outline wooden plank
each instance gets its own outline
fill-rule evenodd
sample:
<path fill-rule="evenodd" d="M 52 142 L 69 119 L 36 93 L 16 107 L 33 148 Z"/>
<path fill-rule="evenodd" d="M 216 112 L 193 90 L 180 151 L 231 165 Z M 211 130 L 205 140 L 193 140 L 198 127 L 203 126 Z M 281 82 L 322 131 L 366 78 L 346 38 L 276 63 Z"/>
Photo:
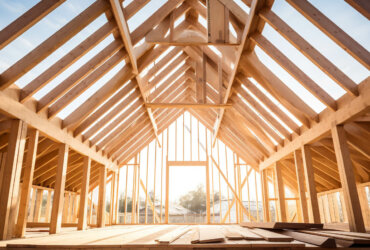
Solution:
<path fill-rule="evenodd" d="M 145 105 L 146 107 L 155 109 L 160 108 L 183 108 L 202 109 L 207 109 L 211 108 L 220 109 L 232 108 L 232 104 L 205 104 L 185 103 L 145 103 Z"/>
<path fill-rule="evenodd" d="M 233 229 L 237 231 L 237 232 L 243 236 L 243 239 L 250 240 L 262 240 L 264 239 L 260 236 L 252 232 L 247 228 L 239 226 L 233 226 Z"/>
<path fill-rule="evenodd" d="M 191 230 L 192 229 L 188 226 L 182 226 L 178 228 L 165 234 L 160 236 L 160 237 L 156 239 L 154 240 L 160 244 L 169 244 L 180 238 L 182 236 Z"/>
<path fill-rule="evenodd" d="M 294 240 L 292 237 L 284 235 L 274 232 L 258 228 L 254 228 L 249 230 L 262 237 L 266 240 L 270 242 L 290 242 Z"/>
<path fill-rule="evenodd" d="M 310 228 L 321 229 L 323 228 L 323 224 L 319 223 L 301 223 L 281 222 L 244 222 L 239 224 L 242 225 L 240 226 L 251 228 L 273 229 L 308 229 Z"/>
<path fill-rule="evenodd" d="M 203 227 L 199 227 L 199 243 L 217 243 L 224 242 L 225 240 L 225 238 L 223 234 L 220 229 L 211 227 L 206 227 L 208 228 Z"/>
<path fill-rule="evenodd" d="M 209 163 L 206 161 L 167 161 L 167 164 L 170 166 L 205 166 Z"/>
<path fill-rule="evenodd" d="M 64 194 L 66 175 L 67 168 L 68 154 L 69 149 L 68 145 L 63 143 L 59 145 L 58 159 L 58 163 L 57 167 L 55 189 L 53 199 L 53 205 L 51 214 L 50 227 L 50 234 L 55 234 L 60 232 L 62 220 L 62 215 L 64 198 Z"/>
<path fill-rule="evenodd" d="M 120 33 L 122 39 L 125 45 L 125 48 L 128 53 L 133 70 L 134 74 L 138 74 L 138 70 L 137 65 L 136 56 L 135 56 L 131 40 L 129 29 L 127 24 L 126 19 L 124 16 L 121 4 L 119 0 L 110 0 L 110 3 L 113 11 L 114 17 L 118 26 Z"/>
<path fill-rule="evenodd" d="M 0 192 L 0 240 L 10 239 L 13 235 L 13 231 L 16 222 L 18 211 L 17 207 L 18 201 L 19 187 L 24 150 L 27 131 L 27 126 L 22 120 L 13 120 L 12 122 L 7 149 L 7 156 L 5 162 L 1 184 L 2 184 Z"/>
<path fill-rule="evenodd" d="M 85 230 L 87 227 L 87 202 L 89 189 L 90 179 L 91 160 L 89 157 L 85 156 L 84 158 L 83 169 L 82 183 L 80 195 L 80 201 L 78 219 L 78 224 L 77 229 L 80 230 Z"/>
<path fill-rule="evenodd" d="M 330 232 L 315 230 L 301 230 L 301 232 L 309 234 L 335 238 L 338 243 L 344 243 L 343 245 L 346 247 L 349 247 L 353 245 L 363 245 L 368 246 L 370 243 L 370 239 L 368 239 L 360 237 L 350 236 L 339 234 L 334 233 Z"/>
<path fill-rule="evenodd" d="M 358 61 L 370 71 L 370 53 L 362 46 L 358 43 L 328 18 L 321 12 L 311 4 L 307 1 L 295 0 L 286 0 L 291 5 L 304 16 L 312 23 L 341 47 Z"/>
<path fill-rule="evenodd" d="M 298 241 L 299 241 L 311 244 L 319 247 L 326 248 L 336 248 L 336 243 L 334 239 L 330 237 L 321 236 L 317 235 L 314 236 L 309 234 L 298 232 L 293 231 L 289 230 L 285 230 L 281 232 L 283 234 L 291 237 Z"/>
<path fill-rule="evenodd" d="M 302 156 L 300 151 L 296 150 L 294 153 L 295 166 L 297 181 L 298 187 L 299 203 L 299 207 L 297 208 L 301 211 L 303 222 L 307 223 L 309 221 L 307 203 L 306 194 L 306 190 L 304 180 L 305 178 L 303 164 Z"/>
<path fill-rule="evenodd" d="M 105 199 L 106 193 L 105 195 L 106 189 L 106 183 L 107 173 L 107 169 L 105 166 L 101 166 L 99 172 L 99 193 L 98 202 L 97 221 L 97 226 L 100 227 L 105 227 L 105 211 L 106 197 Z"/>
<path fill-rule="evenodd" d="M 359 12 L 363 15 L 369 20 L 370 20 L 370 6 L 369 1 L 365 0 L 344 0 Z"/>
<path fill-rule="evenodd" d="M 332 136 L 338 167 L 340 177 L 343 190 L 344 199 L 347 213 L 348 220 L 350 231 L 359 232 L 366 232 L 363 218 L 356 184 L 355 175 L 348 146 L 346 140 L 346 133 L 344 129 L 343 125 L 337 125 L 332 128 Z"/>
<path fill-rule="evenodd" d="M 30 202 L 29 201 L 32 188 L 33 175 L 35 166 L 37 150 L 38 146 L 39 138 L 39 131 L 35 129 L 31 129 L 29 132 L 29 135 L 27 147 L 27 152 L 25 162 L 21 192 L 19 207 L 18 217 L 17 224 L 15 230 L 15 237 L 20 238 L 24 237 L 26 227 L 28 210 Z"/>
<path fill-rule="evenodd" d="M 39 21 L 63 3 L 66 0 L 43 0 L 38 3 L 30 9 L 0 31 L 0 50 L 1 50 L 10 43 L 22 34 Z"/>

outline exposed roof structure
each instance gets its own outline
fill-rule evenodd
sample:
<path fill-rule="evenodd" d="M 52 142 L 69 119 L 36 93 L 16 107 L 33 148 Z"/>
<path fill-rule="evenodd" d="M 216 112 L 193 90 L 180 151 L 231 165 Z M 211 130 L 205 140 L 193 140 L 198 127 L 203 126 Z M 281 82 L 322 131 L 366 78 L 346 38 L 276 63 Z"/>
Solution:
<path fill-rule="evenodd" d="M 111 173 L 124 165 L 144 147 L 161 133 L 174 121 L 187 110 L 213 132 L 213 141 L 219 138 L 253 168 L 259 171 L 278 164 L 285 180 L 292 181 L 297 151 L 309 145 L 316 178 L 317 190 L 324 191 L 342 187 L 332 136 L 335 127 L 344 125 L 356 179 L 360 182 L 370 182 L 370 147 L 367 139 L 370 135 L 370 85 L 369 81 L 370 53 L 360 42 L 355 40 L 313 4 L 305 0 L 286 0 L 290 7 L 323 36 L 334 44 L 362 70 L 358 75 L 352 74 L 340 64 L 327 56 L 323 48 L 312 45 L 303 29 L 295 30 L 272 8 L 280 1 L 266 0 L 209 0 L 178 0 L 162 1 L 136 0 L 132 1 L 110 0 L 95 0 L 88 6 L 15 61 L 5 68 L 0 77 L 0 134 L 0 150 L 7 147 L 13 123 L 9 118 L 17 118 L 40 132 L 34 178 L 34 185 L 53 187 L 58 178 L 55 170 L 59 161 L 60 145 L 55 142 L 69 145 L 67 190 L 80 190 L 85 155 L 92 159 L 90 190 L 99 183 L 99 166 L 105 165 Z M 64 4 L 64 0 L 42 0 L 14 20 L 0 31 L 0 48 L 5 51 L 20 37 Z M 358 13 L 369 19 L 369 5 L 366 1 L 346 0 Z M 323 78 L 312 76 L 303 65 L 321 72 Z M 285 42 L 279 43 L 265 33 L 267 28 Z M 66 53 L 60 53 L 72 39 L 75 46 Z M 128 23 L 137 16 L 139 20 L 133 30 Z M 142 10 L 150 7 L 152 14 L 146 16 Z M 290 53 L 297 53 L 301 56 L 293 59 Z M 279 75 L 276 71 L 284 71 L 285 76 Z"/>

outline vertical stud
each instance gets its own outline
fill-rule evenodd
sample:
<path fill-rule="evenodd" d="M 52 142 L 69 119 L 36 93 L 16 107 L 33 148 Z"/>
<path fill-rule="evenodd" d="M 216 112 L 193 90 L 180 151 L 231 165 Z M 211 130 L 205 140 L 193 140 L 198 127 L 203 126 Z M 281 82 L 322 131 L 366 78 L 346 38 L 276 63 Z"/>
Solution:
<path fill-rule="evenodd" d="M 13 235 L 16 219 L 18 213 L 19 189 L 20 178 L 23 159 L 27 129 L 27 124 L 20 120 L 13 120 L 11 123 L 7 152 L 4 169 L 1 189 L 0 192 L 0 240 L 10 239 Z"/>
<path fill-rule="evenodd" d="M 36 159 L 37 150 L 39 134 L 38 130 L 33 129 L 29 131 L 29 136 L 28 143 L 27 152 L 24 169 L 23 177 L 23 181 L 21 189 L 21 193 L 20 204 L 19 208 L 18 219 L 15 231 L 15 237 L 19 238 L 24 237 L 27 220 L 27 217 L 29 205 L 30 193 L 32 189 L 32 185 L 34 170 Z"/>
<path fill-rule="evenodd" d="M 303 145 L 301 149 L 303 161 L 304 170 L 305 174 L 305 179 L 307 187 L 309 202 L 309 213 L 311 214 L 313 222 L 316 223 L 320 223 L 320 214 L 319 210 L 317 194 L 315 181 L 314 178 L 314 171 L 312 162 L 311 151 L 309 146 L 307 145 Z"/>
<path fill-rule="evenodd" d="M 97 226 L 100 227 L 104 227 L 105 225 L 105 206 L 106 200 L 105 198 L 106 182 L 107 171 L 106 166 L 102 166 L 100 169 L 99 178 L 99 194 L 98 207 L 97 222 Z"/>
<path fill-rule="evenodd" d="M 85 230 L 87 227 L 87 203 L 89 188 L 90 179 L 91 161 L 90 157 L 85 156 L 84 158 L 83 167 L 82 186 L 80 196 L 80 202 L 78 220 L 78 230 Z"/>
<path fill-rule="evenodd" d="M 65 188 L 66 174 L 68 158 L 68 154 L 69 148 L 67 144 L 62 144 L 59 146 L 58 161 L 55 186 L 54 190 L 53 203 L 51 218 L 50 223 L 50 234 L 55 234 L 60 232 L 62 220 L 62 216 L 64 197 Z"/>
<path fill-rule="evenodd" d="M 295 164 L 297 180 L 298 188 L 299 201 L 299 205 L 297 208 L 300 212 L 303 222 L 307 223 L 309 220 L 307 206 L 307 202 L 305 189 L 304 180 L 304 174 L 302 158 L 301 152 L 297 149 L 294 153 Z"/>
<path fill-rule="evenodd" d="M 332 135 L 334 146 L 338 167 L 340 177 L 342 186 L 344 199 L 347 211 L 347 214 L 350 231 L 359 232 L 366 232 L 365 229 L 360 203 L 356 184 L 355 175 L 352 164 L 348 147 L 346 140 L 346 134 L 343 125 L 337 125 L 332 128 Z"/>

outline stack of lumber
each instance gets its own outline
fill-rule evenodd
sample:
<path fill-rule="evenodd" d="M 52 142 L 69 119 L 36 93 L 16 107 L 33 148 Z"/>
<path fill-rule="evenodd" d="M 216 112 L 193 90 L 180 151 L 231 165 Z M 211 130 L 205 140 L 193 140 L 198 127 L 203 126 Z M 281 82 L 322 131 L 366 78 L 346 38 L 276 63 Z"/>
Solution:
<path fill-rule="evenodd" d="M 286 241 L 293 241 L 293 240 L 307 243 L 315 246 L 327 248 L 342 247 L 370 247 L 370 234 L 329 230 L 323 230 L 323 224 L 307 223 L 298 223 L 276 222 L 246 222 L 239 224 L 243 227 L 247 227 L 252 232 L 271 242 Z"/>

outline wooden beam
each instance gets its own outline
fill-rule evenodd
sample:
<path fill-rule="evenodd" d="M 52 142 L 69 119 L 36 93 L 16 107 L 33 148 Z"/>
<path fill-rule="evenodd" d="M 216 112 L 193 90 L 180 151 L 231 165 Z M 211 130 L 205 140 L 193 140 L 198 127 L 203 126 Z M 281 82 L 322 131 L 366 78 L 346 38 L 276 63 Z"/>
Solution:
<path fill-rule="evenodd" d="M 110 3 L 113 11 L 114 17 L 118 26 L 120 33 L 122 39 L 125 45 L 125 48 L 129 56 L 133 71 L 134 74 L 138 74 L 138 70 L 136 57 L 134 53 L 134 51 L 131 40 L 129 29 L 125 18 L 123 13 L 121 4 L 119 0 L 110 0 Z"/>
<path fill-rule="evenodd" d="M 91 22 L 99 16 L 110 7 L 104 0 L 97 0 L 85 10 L 47 39 L 25 56 L 13 65 L 11 66 L 1 74 L 0 86 L 0 90 L 3 90 L 8 87 L 16 81 L 57 49 L 72 37 L 79 32 Z"/>
<path fill-rule="evenodd" d="M 54 79 L 75 62 L 87 53 L 108 36 L 117 28 L 112 22 L 108 22 L 79 44 L 67 54 L 61 58 L 38 76 L 21 89 L 20 102 L 24 103 L 29 100 L 36 93 L 42 88 Z M 65 86 L 67 82 L 71 86 L 99 66 L 99 60 L 104 61 L 112 55 L 108 53 L 107 57 L 102 57 L 100 52 L 71 75 L 61 82 L 58 86 Z M 42 98 L 44 105 L 50 98 L 49 97 L 51 93 L 55 93 L 58 88 L 55 88 Z M 114 45 L 123 47 L 122 43 L 115 40 Z M 113 46 L 108 46 L 101 51 L 106 51 Z M 69 88 L 63 87 L 64 92 L 68 92 Z M 84 74 L 83 69 L 86 73 Z"/>
<path fill-rule="evenodd" d="M 338 167 L 340 177 L 343 190 L 344 199 L 346 208 L 349 227 L 350 231 L 357 232 L 366 232 L 360 204 L 358 192 L 356 184 L 355 176 L 350 154 L 346 139 L 346 133 L 344 129 L 343 125 L 337 125 L 332 127 L 332 136 Z"/>
<path fill-rule="evenodd" d="M 283 68 L 294 78 L 300 83 L 310 92 L 324 104 L 329 108 L 334 111 L 338 108 L 335 101 L 332 97 L 307 75 L 286 56 L 267 39 L 261 34 L 252 35 L 251 39 L 264 51 L 272 58 Z"/>
<path fill-rule="evenodd" d="M 19 198 L 18 196 L 19 192 L 19 187 L 23 158 L 27 129 L 27 124 L 20 120 L 13 120 L 10 132 L 5 163 L 2 167 L 3 168 L 0 195 L 0 240 L 11 239 L 17 218 L 17 206 Z"/>
<path fill-rule="evenodd" d="M 232 104 L 206 104 L 186 103 L 145 103 L 145 105 L 146 107 L 155 109 L 158 108 L 183 108 L 202 109 L 215 108 L 217 109 L 222 108 L 220 109 L 231 108 L 232 106 Z"/>
<path fill-rule="evenodd" d="M 317 196 L 316 185 L 314 177 L 314 170 L 312 162 L 311 150 L 309 146 L 307 145 L 303 145 L 301 149 L 303 161 L 303 166 L 305 174 L 305 179 L 307 187 L 308 196 L 309 202 L 309 210 L 313 223 L 320 223 L 320 216 L 318 202 Z"/>
<path fill-rule="evenodd" d="M 54 189 L 53 204 L 50 223 L 50 231 L 49 229 L 50 234 L 55 234 L 60 232 L 62 221 L 62 216 L 64 200 L 64 195 L 65 185 L 67 166 L 69 146 L 63 142 L 59 147 L 58 160 L 56 175 L 56 181 Z"/>
<path fill-rule="evenodd" d="M 100 227 L 105 227 L 105 211 L 106 197 L 105 199 L 106 193 L 105 195 L 106 190 L 106 186 L 107 170 L 106 166 L 101 166 L 99 172 L 99 195 L 98 202 L 97 221 L 97 226 Z"/>
<path fill-rule="evenodd" d="M 370 6 L 369 1 L 365 0 L 344 0 L 359 12 L 363 15 L 369 20 L 370 20 Z"/>
<path fill-rule="evenodd" d="M 80 195 L 80 203 L 79 207 L 78 224 L 77 229 L 80 230 L 85 230 L 87 227 L 87 201 L 89 189 L 90 179 L 91 159 L 85 155 L 84 159 L 83 168 L 82 183 Z"/>
<path fill-rule="evenodd" d="M 282 174 L 282 169 L 281 171 L 282 165 L 278 162 L 276 162 L 275 165 L 274 169 L 275 171 L 275 179 L 277 190 L 277 195 L 279 211 L 279 218 L 281 222 L 287 222 L 286 208 L 285 195 L 285 191 Z"/>
<path fill-rule="evenodd" d="M 299 203 L 299 207 L 297 207 L 302 215 L 302 222 L 307 223 L 309 222 L 308 212 L 307 205 L 306 192 L 304 180 L 305 178 L 303 164 L 301 152 L 297 149 L 294 153 L 295 166 L 297 181 L 298 187 Z"/>
<path fill-rule="evenodd" d="M 357 84 L 345 74 L 334 64 L 324 56 L 301 36 L 295 31 L 277 15 L 271 10 L 264 10 L 259 13 L 259 15 L 262 19 L 267 22 L 275 29 L 296 48 L 303 54 L 313 63 L 329 76 L 333 80 L 350 93 L 355 96 L 358 96 Z"/>
<path fill-rule="evenodd" d="M 39 138 L 39 131 L 35 129 L 31 129 L 29 132 L 29 136 L 28 140 L 27 151 L 25 162 L 22 185 L 21 188 L 21 192 L 19 208 L 17 224 L 15 230 L 15 237 L 20 238 L 24 237 L 25 233 L 29 204 L 30 193 L 32 188 L 33 175 L 35 166 L 37 150 L 38 146 Z"/>
<path fill-rule="evenodd" d="M 260 163 L 260 169 L 266 168 L 270 166 L 275 162 L 281 159 L 290 154 L 295 150 L 299 149 L 302 145 L 310 143 L 318 139 L 329 132 L 333 124 L 342 124 L 363 114 L 367 113 L 370 109 L 370 78 L 368 77 L 359 85 L 359 89 L 360 95 L 350 100 L 347 100 L 337 107 L 339 107 L 337 111 L 325 114 L 320 117 L 320 122 L 314 125 L 309 129 L 305 131 L 298 137 L 289 142 L 283 147 Z"/>
<path fill-rule="evenodd" d="M 230 79 L 225 94 L 223 103 L 226 104 L 228 100 L 231 93 L 233 83 L 236 75 L 239 68 L 239 63 L 241 58 L 244 51 L 249 45 L 248 37 L 257 29 L 258 19 L 258 11 L 262 8 L 264 4 L 264 0 L 253 0 L 252 5 L 250 9 L 250 13 L 246 22 L 246 26 L 245 26 L 241 40 L 241 44 L 238 49 L 237 57 L 233 71 L 229 78 Z M 219 114 L 214 125 L 213 133 L 212 138 L 212 146 L 215 146 L 216 139 L 219 131 L 225 110 L 226 109 L 221 109 Z"/>
<path fill-rule="evenodd" d="M 102 164 L 106 164 L 110 166 L 114 166 L 112 169 L 116 168 L 115 164 L 110 160 L 94 149 L 84 144 L 79 140 L 73 137 L 68 133 L 55 124 L 40 116 L 22 104 L 17 101 L 14 97 L 7 94 L 3 90 L 0 94 L 0 110 L 14 117 L 16 117 L 24 121 L 32 127 L 38 130 L 46 136 L 61 143 L 68 144 L 70 148 L 84 155 L 91 157 L 91 159 L 97 162 Z"/>
<path fill-rule="evenodd" d="M 37 4 L 30 9 L 0 31 L 0 50 L 1 50 L 15 39 L 21 35 L 31 27 L 63 3 L 66 0 L 43 0 Z"/>
<path fill-rule="evenodd" d="M 353 39 L 333 22 L 328 18 L 321 12 L 306 0 L 305 1 L 299 0 L 286 0 L 291 5 L 304 16 L 312 23 L 341 47 L 352 56 L 359 62 L 369 70 L 370 70 L 370 53 L 366 49 Z"/>
<path fill-rule="evenodd" d="M 167 161 L 167 164 L 170 166 L 205 166 L 209 163 L 206 161 Z"/>

